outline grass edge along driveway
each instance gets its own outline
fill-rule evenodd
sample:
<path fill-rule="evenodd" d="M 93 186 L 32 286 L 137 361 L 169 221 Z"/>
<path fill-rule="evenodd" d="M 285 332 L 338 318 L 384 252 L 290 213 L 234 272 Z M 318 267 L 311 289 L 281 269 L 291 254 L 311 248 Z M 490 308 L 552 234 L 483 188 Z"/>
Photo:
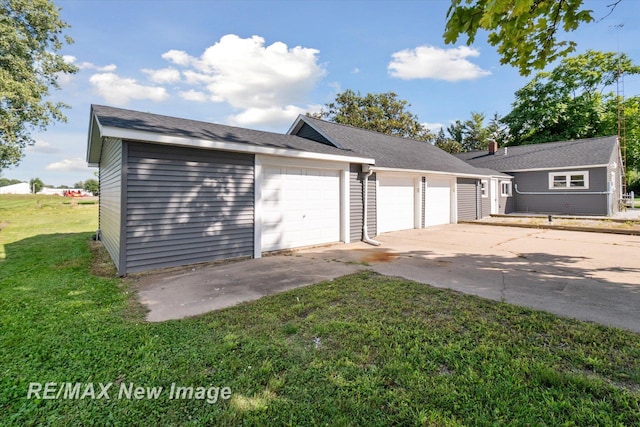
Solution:
<path fill-rule="evenodd" d="M 568 319 L 368 272 L 348 276 L 189 319 L 149 325 L 134 296 L 135 284 L 113 277 L 100 277 L 91 272 L 105 260 L 104 250 L 89 250 L 90 235 L 96 225 L 87 223 L 83 232 L 77 220 L 87 213 L 81 207 L 45 202 L 5 209 L 0 199 L 0 220 L 11 218 L 1 232 L 6 254 L 0 265 L 0 425 L 73 425 L 102 424 L 125 425 L 317 425 L 390 425 L 636 425 L 640 424 L 640 336 L 631 332 Z M 95 384 L 96 393 L 83 399 L 26 399 L 30 383 Z M 170 398 L 171 384 L 195 390 L 228 387 L 231 397 L 211 403 L 194 395 L 189 398 Z M 118 396 L 117 390 L 128 387 L 163 387 L 157 398 Z M 42 223 L 44 215 L 55 221 L 48 233 L 20 232 L 33 217 Z M 109 399 L 96 397 L 101 385 L 110 387 Z M 44 207 L 47 211 L 38 215 L 31 212 Z"/>

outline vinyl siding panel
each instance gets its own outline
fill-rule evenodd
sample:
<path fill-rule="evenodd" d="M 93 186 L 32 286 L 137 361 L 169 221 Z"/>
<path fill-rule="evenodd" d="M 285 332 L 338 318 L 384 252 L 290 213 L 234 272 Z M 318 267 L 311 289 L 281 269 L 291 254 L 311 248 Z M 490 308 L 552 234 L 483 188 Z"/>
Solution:
<path fill-rule="evenodd" d="M 128 142 L 128 172 L 126 226 L 127 272 L 131 272 L 239 257 L 253 256 L 254 224 L 254 160 L 253 155 Z"/>
<path fill-rule="evenodd" d="M 478 200 L 478 192 L 476 186 L 476 180 L 472 179 L 457 178 L 457 198 L 458 220 L 474 220 L 479 217 L 478 212 L 479 201 Z"/>
<path fill-rule="evenodd" d="M 608 184 L 607 167 L 600 168 L 580 168 L 579 170 L 589 172 L 589 188 L 584 190 L 580 189 L 572 190 L 549 190 L 549 171 L 515 172 L 514 177 L 514 210 L 518 212 L 525 212 L 580 215 L 607 215 L 607 194 L 580 194 L 587 192 L 607 192 Z M 541 192 L 546 194 L 520 194 L 515 191 L 516 183 L 520 193 L 534 192 Z M 562 194 L 570 191 L 573 194 Z M 566 171 L 572 171 L 569 167 Z"/>
<path fill-rule="evenodd" d="M 362 173 L 360 164 L 350 164 L 350 171 L 350 241 L 358 241 L 362 240 L 363 215 L 364 211 L 363 206 L 363 192 L 364 178 L 366 174 Z M 367 208 L 368 212 L 367 223 L 367 230 L 370 238 L 377 235 L 376 188 L 376 174 L 374 173 L 368 178 L 368 201 Z"/>
<path fill-rule="evenodd" d="M 99 167 L 99 184 L 100 188 L 99 203 L 99 219 L 100 239 L 113 261 L 120 274 L 124 274 L 120 260 L 122 217 L 122 208 L 121 204 L 122 196 L 122 177 L 123 147 L 120 140 L 110 139 L 104 140 Z"/>

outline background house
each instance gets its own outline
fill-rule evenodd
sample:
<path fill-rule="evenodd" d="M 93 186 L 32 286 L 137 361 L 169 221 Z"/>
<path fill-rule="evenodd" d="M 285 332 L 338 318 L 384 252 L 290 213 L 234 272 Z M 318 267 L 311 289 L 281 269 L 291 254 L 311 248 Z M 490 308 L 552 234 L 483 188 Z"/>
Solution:
<path fill-rule="evenodd" d="M 495 170 L 513 176 L 513 203 L 507 206 L 506 212 L 524 212 L 583 215 L 612 215 L 619 211 L 623 175 L 619 144 L 616 136 L 499 148 L 492 146 L 489 151 L 460 153 L 456 156 L 473 166 Z"/>
<path fill-rule="evenodd" d="M 478 202 L 482 196 L 482 181 L 490 182 L 496 172 L 477 169 L 428 143 L 390 136 L 300 116 L 287 134 L 277 134 L 101 106 L 92 106 L 87 154 L 88 164 L 99 167 L 100 189 L 99 234 L 121 275 L 150 269 L 232 258 L 259 257 L 265 252 L 326 243 L 357 241 L 383 232 L 457 222 L 459 216 L 478 217 L 484 212 Z"/>

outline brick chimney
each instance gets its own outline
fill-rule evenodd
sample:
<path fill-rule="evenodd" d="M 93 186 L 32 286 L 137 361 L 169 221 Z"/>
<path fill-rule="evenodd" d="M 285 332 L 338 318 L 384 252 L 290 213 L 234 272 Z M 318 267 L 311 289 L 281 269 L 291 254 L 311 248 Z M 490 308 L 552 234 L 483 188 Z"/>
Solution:
<path fill-rule="evenodd" d="M 489 154 L 495 154 L 498 150 L 498 145 L 497 141 L 493 140 L 490 140 L 489 143 Z"/>

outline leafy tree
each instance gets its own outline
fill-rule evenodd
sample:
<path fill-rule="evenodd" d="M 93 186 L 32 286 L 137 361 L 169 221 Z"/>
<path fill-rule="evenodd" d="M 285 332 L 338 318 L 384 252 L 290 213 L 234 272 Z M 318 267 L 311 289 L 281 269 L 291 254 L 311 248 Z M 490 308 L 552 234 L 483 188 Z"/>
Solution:
<path fill-rule="evenodd" d="M 473 44 L 478 31 L 488 31 L 488 43 L 496 47 L 501 57 L 501 63 L 517 67 L 522 75 L 529 75 L 533 69 L 542 69 L 548 64 L 575 51 L 576 42 L 558 39 L 559 31 L 569 32 L 578 28 L 582 24 L 594 21 L 592 11 L 582 8 L 583 0 L 452 0 L 447 13 L 447 21 L 445 26 L 444 39 L 447 44 L 455 43 L 462 34 L 467 35 L 467 44 Z M 613 1 L 608 6 L 613 10 L 619 1 Z"/>
<path fill-rule="evenodd" d="M 94 195 L 98 195 L 99 191 L 99 184 L 97 180 L 95 179 L 87 179 L 84 183 L 82 187 L 85 191 L 87 191 L 93 194 Z"/>
<path fill-rule="evenodd" d="M 633 65 L 630 59 L 623 54 L 597 52 L 589 50 L 584 54 L 564 59 L 553 71 L 538 73 L 532 81 L 516 92 L 516 98 L 511 112 L 501 120 L 509 129 L 508 145 L 517 145 L 609 135 L 618 133 L 610 117 L 616 114 L 616 95 L 612 90 L 618 71 L 623 69 L 626 74 L 640 74 L 640 67 Z"/>
<path fill-rule="evenodd" d="M 361 96 L 360 92 L 355 92 L 351 90 L 347 90 L 336 96 L 335 102 L 327 103 L 319 113 L 311 114 L 311 117 L 329 120 L 338 123 L 396 136 L 428 141 L 433 140 L 433 134 L 420 123 L 417 116 L 406 110 L 410 105 L 407 101 L 398 99 L 396 94 L 391 92 Z"/>
<path fill-rule="evenodd" d="M 73 43 L 70 38 L 62 35 L 63 30 L 69 26 L 59 18 L 59 10 L 51 0 L 0 0 L 0 169 L 17 164 L 22 157 L 26 146 L 35 143 L 29 132 L 35 129 L 43 130 L 54 121 L 66 121 L 61 109 L 68 106 L 60 102 L 56 103 L 48 100 L 50 88 L 59 89 L 58 77 L 62 74 L 76 73 L 77 67 L 64 61 L 63 56 L 57 53 L 67 43 Z"/>
<path fill-rule="evenodd" d="M 459 142 L 449 138 L 447 138 L 442 127 L 441 127 L 439 131 L 436 135 L 434 139 L 434 145 L 439 148 L 447 152 L 452 154 L 456 154 L 462 152 L 462 147 Z"/>
<path fill-rule="evenodd" d="M 464 123 L 459 120 L 457 120 L 447 127 L 447 132 L 449 135 L 450 139 L 456 142 L 462 146 L 463 141 L 465 132 Z"/>
<path fill-rule="evenodd" d="M 31 179 L 29 184 L 32 192 L 35 194 L 41 191 L 44 186 L 44 184 L 40 178 L 34 178 L 32 179 Z"/>
<path fill-rule="evenodd" d="M 473 151 L 487 149 L 488 145 L 488 141 L 491 136 L 491 132 L 484 124 L 485 117 L 483 113 L 473 112 L 471 114 L 471 119 L 465 121 L 463 129 L 464 134 L 462 144 L 463 151 Z"/>
<path fill-rule="evenodd" d="M 83 181 L 77 181 L 73 186 L 74 189 L 82 189 L 84 188 L 84 184 Z"/>

